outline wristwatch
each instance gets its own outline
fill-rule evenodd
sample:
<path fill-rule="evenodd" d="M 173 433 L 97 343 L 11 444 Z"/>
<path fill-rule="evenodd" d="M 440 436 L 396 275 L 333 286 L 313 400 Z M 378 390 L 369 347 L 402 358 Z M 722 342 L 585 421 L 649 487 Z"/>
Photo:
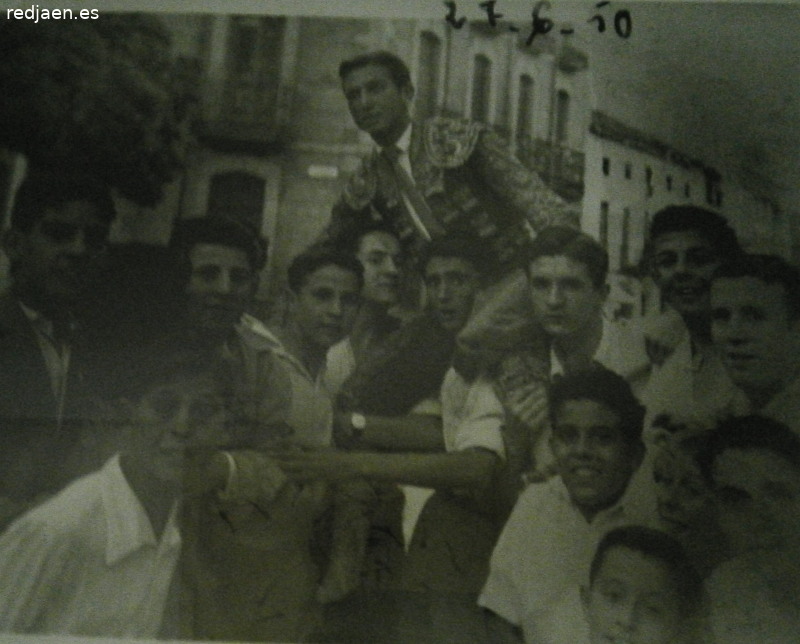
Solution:
<path fill-rule="evenodd" d="M 362 413 L 355 412 L 350 415 L 350 423 L 352 431 L 351 433 L 353 438 L 357 440 L 361 439 L 366 428 L 367 423 L 366 418 Z"/>

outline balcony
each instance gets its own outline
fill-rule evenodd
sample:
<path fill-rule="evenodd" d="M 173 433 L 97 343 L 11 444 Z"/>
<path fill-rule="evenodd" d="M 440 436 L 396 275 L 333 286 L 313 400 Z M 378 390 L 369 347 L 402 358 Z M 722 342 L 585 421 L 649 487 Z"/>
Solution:
<path fill-rule="evenodd" d="M 264 155 L 278 151 L 282 146 L 289 121 L 295 88 L 286 82 L 282 74 L 286 22 L 284 18 L 245 16 L 233 16 L 224 19 L 224 29 L 213 39 L 208 59 L 221 61 L 207 68 L 203 110 L 205 118 L 202 141 L 217 150 Z"/>
<path fill-rule="evenodd" d="M 579 202 L 583 198 L 584 184 L 584 173 L 585 155 L 581 152 L 576 151 L 559 144 L 550 143 L 539 139 L 530 139 L 526 137 L 518 140 L 517 145 L 517 156 L 526 167 L 537 172 L 548 185 L 552 189 L 569 203 Z"/>
<path fill-rule="evenodd" d="M 247 83 L 237 84 L 228 84 L 223 99 L 216 110 L 205 120 L 201 138 L 205 144 L 221 151 L 263 155 L 275 153 L 283 147 L 288 129 L 294 87 L 288 85 L 260 86 Z"/>

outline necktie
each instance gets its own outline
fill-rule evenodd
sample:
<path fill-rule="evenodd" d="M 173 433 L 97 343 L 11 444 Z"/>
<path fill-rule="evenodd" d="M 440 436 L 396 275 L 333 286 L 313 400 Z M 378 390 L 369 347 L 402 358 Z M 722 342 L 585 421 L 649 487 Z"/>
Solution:
<path fill-rule="evenodd" d="M 445 230 L 434 216 L 424 197 L 420 192 L 412 178 L 403 166 L 399 163 L 399 158 L 402 153 L 397 146 L 393 145 L 383 148 L 383 154 L 391 166 L 398 183 L 402 195 L 407 198 L 419 220 L 430 238 L 440 237 L 445 234 Z"/>

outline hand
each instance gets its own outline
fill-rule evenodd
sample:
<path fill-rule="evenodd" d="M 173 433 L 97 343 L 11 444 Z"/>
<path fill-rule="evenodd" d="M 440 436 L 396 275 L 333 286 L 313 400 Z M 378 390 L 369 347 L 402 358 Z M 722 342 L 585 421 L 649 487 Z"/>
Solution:
<path fill-rule="evenodd" d="M 319 450 L 289 451 L 274 452 L 270 455 L 275 458 L 286 475 L 295 480 L 302 481 L 322 480 L 332 482 L 354 478 L 358 476 L 356 466 L 359 455 L 340 452 L 329 449 Z"/>
<path fill-rule="evenodd" d="M 504 403 L 508 411 L 530 429 L 538 431 L 548 423 L 548 404 L 546 386 L 542 383 L 535 381 L 512 389 L 505 397 Z"/>
<path fill-rule="evenodd" d="M 254 503 L 271 502 L 287 482 L 287 477 L 284 473 L 275 459 L 265 454 L 252 450 L 238 450 L 231 453 L 236 466 L 235 472 L 230 478 L 230 483 L 221 495 L 229 500 L 244 501 L 250 501 Z"/>

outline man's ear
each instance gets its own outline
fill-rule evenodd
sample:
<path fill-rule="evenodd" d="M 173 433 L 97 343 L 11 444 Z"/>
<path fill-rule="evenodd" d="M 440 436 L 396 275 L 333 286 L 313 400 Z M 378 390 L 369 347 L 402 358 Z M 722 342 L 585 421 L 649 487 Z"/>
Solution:
<path fill-rule="evenodd" d="M 24 233 L 16 229 L 12 228 L 3 232 L 0 241 L 2 247 L 9 259 L 12 263 L 19 259 L 25 253 L 24 248 L 26 238 Z"/>

